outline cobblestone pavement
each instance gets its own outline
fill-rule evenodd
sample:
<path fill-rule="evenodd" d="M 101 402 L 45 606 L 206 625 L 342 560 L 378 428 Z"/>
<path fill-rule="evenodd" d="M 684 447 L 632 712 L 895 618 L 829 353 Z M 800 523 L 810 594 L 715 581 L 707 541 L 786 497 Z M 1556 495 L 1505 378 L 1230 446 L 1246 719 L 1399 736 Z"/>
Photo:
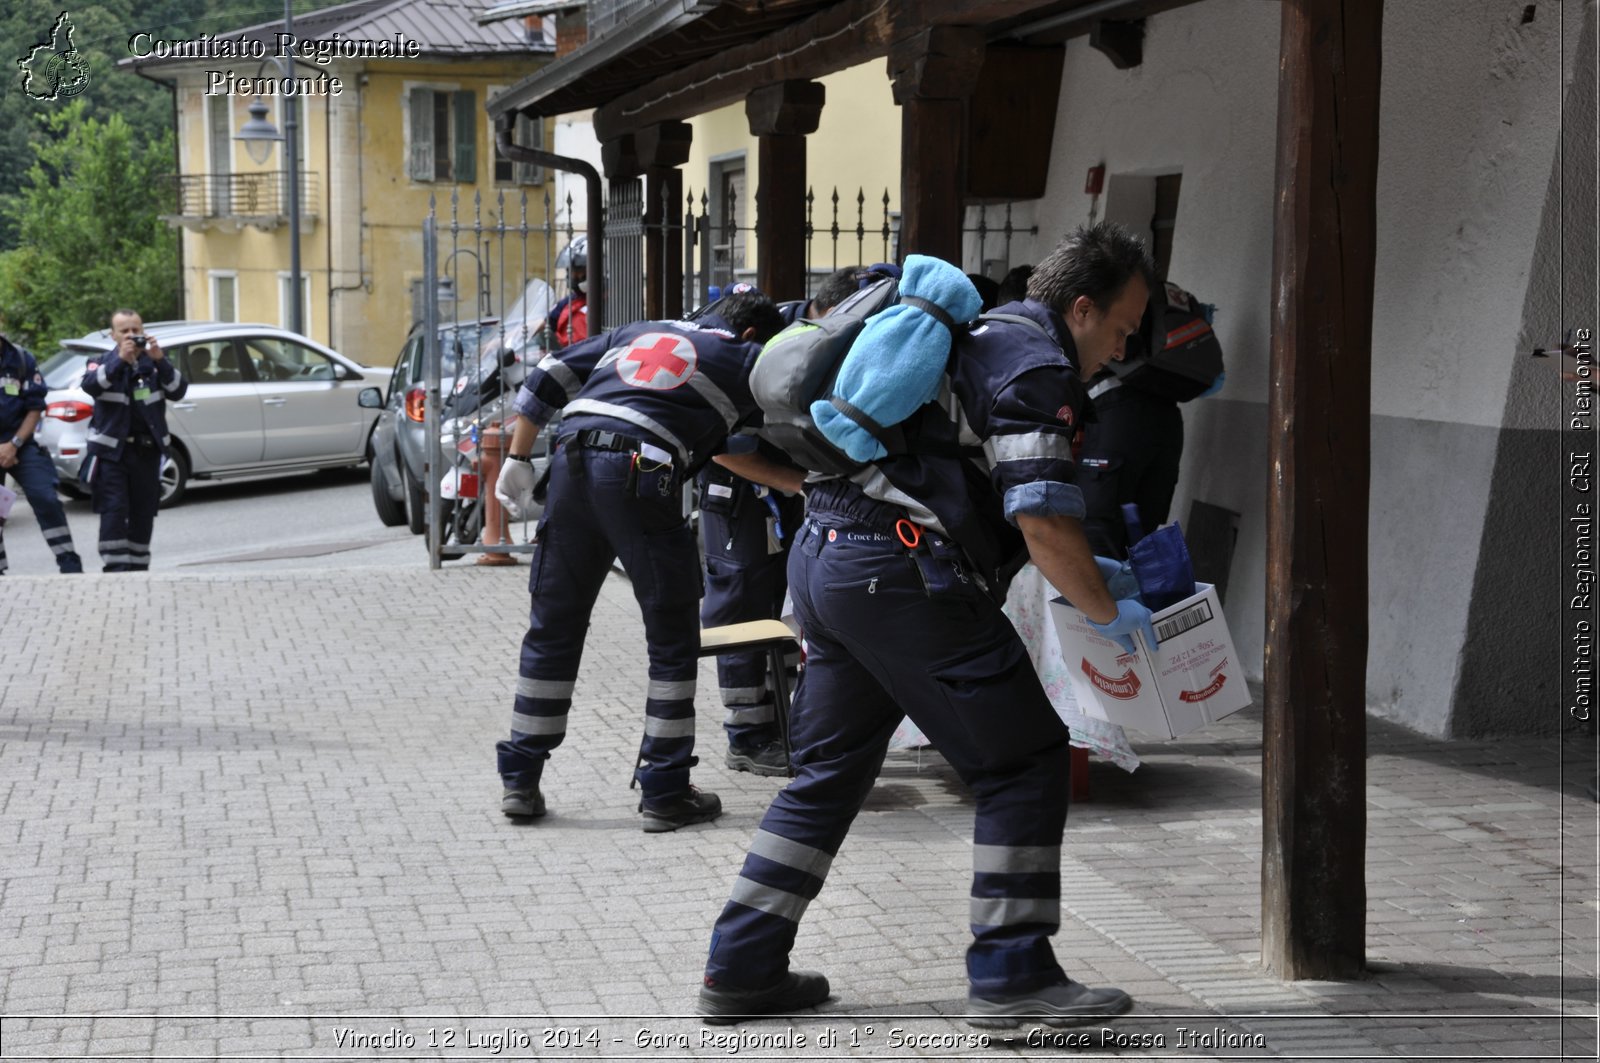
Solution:
<path fill-rule="evenodd" d="M 1056 950 L 1076 978 L 1127 987 L 1140 1006 L 1113 1026 L 987 1043 L 962 1022 L 971 805 L 949 768 L 932 751 L 894 753 L 800 933 L 795 962 L 829 972 L 836 996 L 817 1013 L 794 1020 L 705 1028 L 690 1013 L 711 926 L 776 781 L 723 769 L 712 664 L 702 668 L 699 784 L 722 794 L 727 812 L 716 824 L 645 836 L 627 784 L 643 703 L 642 629 L 626 581 L 608 581 L 595 617 L 567 740 L 545 773 L 550 817 L 521 827 L 500 816 L 492 745 L 507 729 L 527 570 L 409 567 L 219 575 L 7 577 L 0 589 L 0 942 L 0 1058 L 990 1058 L 1440 1058 L 1594 1058 L 1596 1045 L 1596 807 L 1584 791 L 1593 771 L 1592 738 L 1562 752 L 1556 742 L 1440 743 L 1374 722 L 1369 763 L 1368 978 L 1352 982 L 1278 982 L 1259 964 L 1260 711 L 1247 710 L 1202 735 L 1138 746 L 1144 765 L 1135 775 L 1094 763 L 1091 801 L 1073 809 L 1063 861 L 1066 916 Z"/>

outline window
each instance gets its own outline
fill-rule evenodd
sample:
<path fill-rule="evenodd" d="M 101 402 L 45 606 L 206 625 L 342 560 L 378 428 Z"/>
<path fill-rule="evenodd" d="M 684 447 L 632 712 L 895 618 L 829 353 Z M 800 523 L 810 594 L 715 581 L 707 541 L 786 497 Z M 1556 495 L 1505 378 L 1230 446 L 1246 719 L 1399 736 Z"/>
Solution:
<path fill-rule="evenodd" d="M 523 163 L 514 163 L 500 154 L 496 148 L 493 153 L 493 179 L 495 183 L 529 185 L 544 183 L 543 167 Z M 518 145 L 542 149 L 545 145 L 543 119 L 531 119 L 522 114 L 518 114 L 512 139 Z M 492 120 L 488 132 L 490 144 L 494 143 L 495 136 Z"/>
<path fill-rule="evenodd" d="M 280 327 L 293 330 L 292 318 L 291 295 L 292 288 L 290 274 L 279 272 Z M 301 314 L 300 333 L 309 334 L 311 330 L 311 294 L 310 275 L 301 273 L 301 291 L 300 310 Z"/>
<path fill-rule="evenodd" d="M 331 381 L 336 379 L 334 363 L 323 354 L 292 340 L 266 337 L 255 337 L 244 341 L 245 350 L 259 380 L 266 382 L 285 381 Z"/>
<path fill-rule="evenodd" d="M 476 180 L 476 136 L 478 111 L 473 90 L 457 91 L 424 87 L 411 87 L 408 94 L 409 124 L 408 176 L 414 181 L 472 183 Z"/>
<path fill-rule="evenodd" d="M 233 97 L 224 95 L 206 97 L 208 131 L 209 199 L 206 211 L 207 217 L 231 214 L 230 177 L 232 170 L 233 147 L 230 110 Z"/>
<path fill-rule="evenodd" d="M 713 222 L 712 245 L 712 283 L 729 284 L 738 278 L 738 272 L 745 270 L 746 262 L 745 220 L 748 208 L 745 203 L 746 177 L 745 160 L 743 152 L 726 158 L 712 160 L 710 189 L 712 198 L 710 206 Z"/>
<path fill-rule="evenodd" d="M 224 322 L 234 322 L 238 320 L 237 305 L 237 274 L 233 272 L 211 271 L 210 276 L 211 315 L 213 320 Z"/>

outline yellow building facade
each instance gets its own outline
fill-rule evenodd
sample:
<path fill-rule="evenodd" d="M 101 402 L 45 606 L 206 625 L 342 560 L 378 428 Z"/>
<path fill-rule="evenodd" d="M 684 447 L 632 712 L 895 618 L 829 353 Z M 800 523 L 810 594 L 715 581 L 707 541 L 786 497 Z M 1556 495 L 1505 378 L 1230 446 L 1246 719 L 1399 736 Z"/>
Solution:
<path fill-rule="evenodd" d="M 551 57 L 554 42 L 519 25 L 478 28 L 464 17 L 452 55 L 419 38 L 416 57 L 342 59 L 316 65 L 297 59 L 295 75 L 325 89 L 336 81 L 339 89 L 292 97 L 243 91 L 281 80 L 278 64 L 197 59 L 133 64 L 145 74 L 173 85 L 178 132 L 177 204 L 166 220 L 181 229 L 183 304 L 186 318 L 290 324 L 290 233 L 284 143 L 276 143 L 265 162 L 254 161 L 237 135 L 257 101 L 268 106 L 267 118 L 282 134 L 294 100 L 298 100 L 302 332 L 365 364 L 392 363 L 420 312 L 422 294 L 438 289 L 423 283 L 423 223 L 431 208 L 438 214 L 440 274 L 451 276 L 460 301 L 440 305 L 441 316 L 470 318 L 508 306 L 522 288 L 518 273 L 484 269 L 497 254 L 501 222 L 516 241 L 529 228 L 528 254 L 543 274 L 548 171 L 498 158 L 484 101 Z M 515 138 L 523 145 L 544 146 L 544 126 L 523 120 Z M 335 7 L 302 36 L 340 32 Z M 240 31 L 241 38 L 271 34 L 272 25 Z"/>
<path fill-rule="evenodd" d="M 885 62 L 875 61 L 820 78 L 827 94 L 817 131 L 806 138 L 807 182 L 813 193 L 808 271 L 811 282 L 839 267 L 894 259 L 899 215 L 901 138 L 900 111 L 894 103 Z M 758 141 L 750 133 L 743 102 L 690 119 L 694 132 L 689 158 L 684 167 L 686 195 L 698 215 L 704 209 L 710 219 L 714 252 L 713 283 L 723 283 L 731 276 L 754 282 L 756 270 L 755 193 L 760 179 Z M 805 293 L 769 293 L 782 301 Z"/>

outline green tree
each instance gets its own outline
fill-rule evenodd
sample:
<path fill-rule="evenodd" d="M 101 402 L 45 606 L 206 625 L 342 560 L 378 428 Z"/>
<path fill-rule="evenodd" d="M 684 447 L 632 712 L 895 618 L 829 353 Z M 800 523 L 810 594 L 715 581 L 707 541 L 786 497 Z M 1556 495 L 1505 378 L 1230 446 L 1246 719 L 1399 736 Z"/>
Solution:
<path fill-rule="evenodd" d="M 171 172 L 172 133 L 145 141 L 116 113 L 102 121 L 86 115 L 86 104 L 76 101 L 68 107 L 40 115 L 44 136 L 32 138 L 32 160 L 19 191 L 0 208 L 21 237 L 18 247 L 0 254 L 0 310 L 10 334 L 29 344 L 47 347 L 64 338 L 104 326 L 110 311 L 122 305 L 138 309 L 147 321 L 176 317 L 179 303 L 177 235 L 159 217 L 165 208 L 162 175 Z"/>

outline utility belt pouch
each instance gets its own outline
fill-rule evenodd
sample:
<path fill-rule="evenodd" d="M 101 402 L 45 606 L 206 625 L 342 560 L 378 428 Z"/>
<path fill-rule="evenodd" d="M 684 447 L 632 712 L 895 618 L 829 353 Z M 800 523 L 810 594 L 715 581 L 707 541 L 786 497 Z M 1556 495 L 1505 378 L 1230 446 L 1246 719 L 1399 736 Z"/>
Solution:
<path fill-rule="evenodd" d="M 641 499 L 658 500 L 669 498 L 680 486 L 675 467 L 669 463 L 662 463 L 635 452 L 630 457 L 628 484 L 634 494 Z"/>
<path fill-rule="evenodd" d="M 948 593 L 955 589 L 969 586 L 970 579 L 967 573 L 964 554 L 955 544 L 932 536 L 924 535 L 917 546 L 908 550 L 908 558 L 915 567 L 923 586 L 925 595 L 931 597 Z"/>
<path fill-rule="evenodd" d="M 731 473 L 712 463 L 706 467 L 702 480 L 700 507 L 703 511 L 731 519 L 737 514 L 745 494 Z"/>

